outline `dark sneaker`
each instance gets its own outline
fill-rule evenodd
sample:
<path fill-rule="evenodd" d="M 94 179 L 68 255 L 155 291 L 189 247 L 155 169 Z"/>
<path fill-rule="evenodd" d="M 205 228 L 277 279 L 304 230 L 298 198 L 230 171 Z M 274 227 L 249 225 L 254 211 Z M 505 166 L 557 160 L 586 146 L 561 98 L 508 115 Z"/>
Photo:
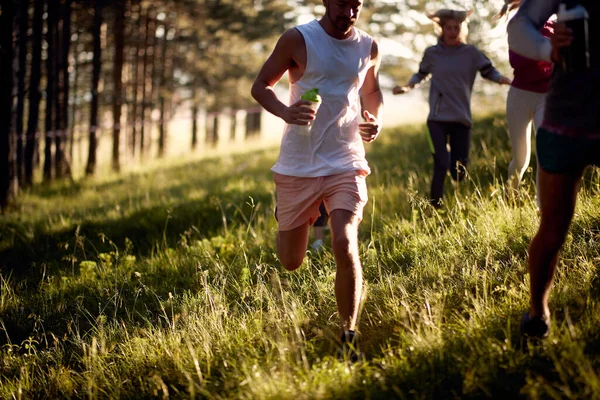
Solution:
<path fill-rule="evenodd" d="M 341 361 L 348 361 L 352 363 L 356 363 L 362 358 L 362 354 L 360 352 L 358 348 L 358 335 L 353 331 L 344 331 L 341 336 L 341 344 L 338 350 L 338 359 Z"/>
<path fill-rule="evenodd" d="M 544 339 L 548 337 L 550 332 L 550 322 L 547 317 L 543 317 L 537 316 L 531 317 L 529 312 L 525 312 L 522 317 L 520 327 L 520 331 L 522 336 L 533 338 Z"/>
<path fill-rule="evenodd" d="M 442 208 L 443 203 L 441 198 L 433 198 L 428 200 L 431 205 L 436 209 L 438 209 L 438 210 Z"/>

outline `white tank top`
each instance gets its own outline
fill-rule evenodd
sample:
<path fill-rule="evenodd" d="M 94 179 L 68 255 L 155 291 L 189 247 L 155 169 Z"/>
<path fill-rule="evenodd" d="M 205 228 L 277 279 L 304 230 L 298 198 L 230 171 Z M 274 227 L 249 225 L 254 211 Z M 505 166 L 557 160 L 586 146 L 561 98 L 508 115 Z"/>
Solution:
<path fill-rule="evenodd" d="M 367 34 L 353 27 L 352 36 L 342 41 L 329 36 L 316 20 L 295 28 L 303 35 L 306 46 L 307 58 L 305 72 L 300 80 L 290 84 L 289 105 L 296 103 L 305 91 L 318 87 L 322 99 L 322 103 L 311 126 L 309 135 L 302 135 L 299 131 L 305 127 L 286 123 L 282 139 L 279 157 L 272 171 L 280 174 L 301 177 L 315 177 L 332 175 L 355 170 L 370 172 L 358 126 L 361 120 L 361 110 L 359 93 L 370 65 L 372 38 Z"/>

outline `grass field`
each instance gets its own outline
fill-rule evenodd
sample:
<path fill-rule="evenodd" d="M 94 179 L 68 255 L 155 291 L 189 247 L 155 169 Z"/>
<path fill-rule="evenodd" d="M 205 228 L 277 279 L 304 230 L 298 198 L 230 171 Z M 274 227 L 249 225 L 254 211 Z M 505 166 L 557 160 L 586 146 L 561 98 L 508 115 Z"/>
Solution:
<path fill-rule="evenodd" d="M 197 161 L 128 175 L 35 188 L 21 196 L 19 204 L 0 219 L 0 398 L 216 398 L 264 399 L 369 398 L 373 399 L 486 398 L 600 398 L 600 222 L 599 177 L 596 171 L 587 171 L 571 233 L 564 249 L 551 302 L 554 326 L 551 336 L 544 344 L 524 346 L 517 331 L 520 316 L 527 306 L 528 278 L 525 253 L 538 222 L 531 171 L 527 173 L 518 206 L 504 201 L 503 184 L 510 153 L 502 115 L 479 118 L 475 124 L 468 181 L 455 189 L 447 182 L 446 207 L 437 213 L 425 203 L 432 168 L 424 126 L 386 130 L 367 152 L 373 171 L 368 180 L 370 199 L 359 231 L 366 295 L 360 318 L 361 345 L 367 361 L 350 366 L 334 359 L 339 327 L 333 289 L 335 266 L 331 252 L 308 257 L 301 269 L 291 273 L 280 268 L 275 253 L 274 186 L 269 169 L 277 158 L 277 149 Z"/>

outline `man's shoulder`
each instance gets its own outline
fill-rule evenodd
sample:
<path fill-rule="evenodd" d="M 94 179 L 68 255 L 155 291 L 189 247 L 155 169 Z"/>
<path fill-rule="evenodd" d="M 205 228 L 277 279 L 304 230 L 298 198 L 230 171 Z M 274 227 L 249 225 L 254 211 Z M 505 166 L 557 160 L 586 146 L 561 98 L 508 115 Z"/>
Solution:
<path fill-rule="evenodd" d="M 309 32 L 314 30 L 317 29 L 319 24 L 317 20 L 316 19 L 309 22 L 303 24 L 297 25 L 289 30 L 295 30 L 298 34 L 302 35 L 303 32 Z"/>
<path fill-rule="evenodd" d="M 359 36 L 366 38 L 370 40 L 375 41 L 375 40 L 372 35 L 371 35 L 365 31 L 362 30 L 356 27 L 354 27 L 355 30 Z"/>
<path fill-rule="evenodd" d="M 302 34 L 301 33 L 297 28 L 296 26 L 285 31 L 281 36 L 279 40 L 281 44 L 282 43 L 288 45 L 299 45 L 304 43 L 304 39 Z"/>

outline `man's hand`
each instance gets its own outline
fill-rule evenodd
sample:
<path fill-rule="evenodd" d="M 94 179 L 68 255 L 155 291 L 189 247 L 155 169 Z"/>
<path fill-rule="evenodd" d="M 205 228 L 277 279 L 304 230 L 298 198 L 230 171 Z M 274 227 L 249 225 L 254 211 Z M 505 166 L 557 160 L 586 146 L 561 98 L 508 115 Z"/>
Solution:
<path fill-rule="evenodd" d="M 364 142 L 369 143 L 375 140 L 380 132 L 381 131 L 381 127 L 376 117 L 366 110 L 364 110 L 363 115 L 366 122 L 359 124 L 359 128 L 361 137 Z"/>
<path fill-rule="evenodd" d="M 315 118 L 315 111 L 310 108 L 311 102 L 304 100 L 300 100 L 295 103 L 284 110 L 280 116 L 287 124 L 302 125 L 309 125 Z"/>
<path fill-rule="evenodd" d="M 554 26 L 554 32 L 550 39 L 552 47 L 551 59 L 555 62 L 559 62 L 562 58 L 560 52 L 561 48 L 567 47 L 571 45 L 573 38 L 572 30 L 567 27 L 565 23 L 556 23 Z"/>

